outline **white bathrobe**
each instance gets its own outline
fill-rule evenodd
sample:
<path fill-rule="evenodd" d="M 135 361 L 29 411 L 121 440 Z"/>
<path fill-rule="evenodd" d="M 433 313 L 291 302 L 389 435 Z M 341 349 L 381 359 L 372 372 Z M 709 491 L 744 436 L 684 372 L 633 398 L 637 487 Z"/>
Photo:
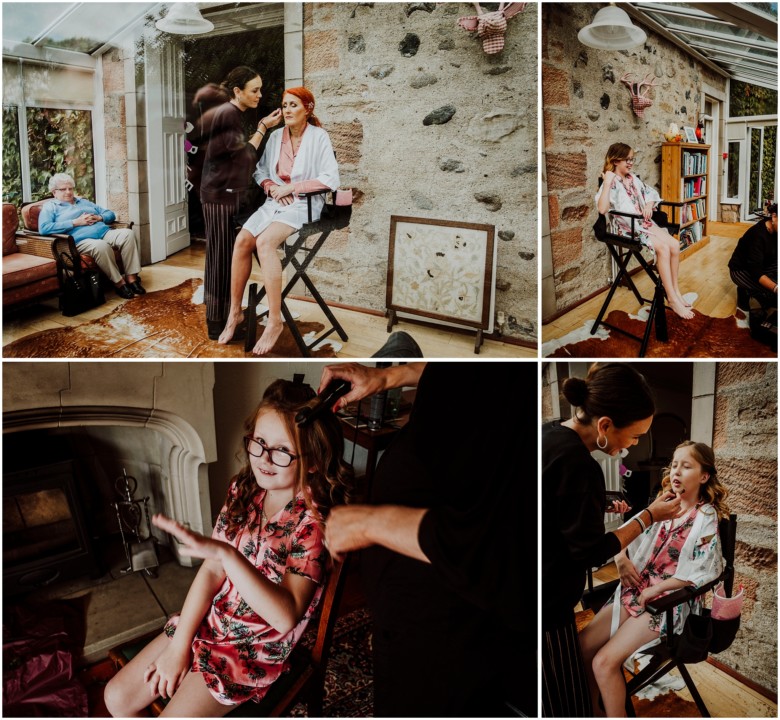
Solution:
<path fill-rule="evenodd" d="M 338 167 L 330 139 L 326 131 L 319 127 L 309 125 L 303 134 L 302 141 L 293 165 L 291 176 L 291 183 L 315 179 L 333 190 L 338 189 L 340 182 Z M 247 221 L 243 226 L 256 237 L 273 222 L 280 222 L 288 225 L 297 230 L 308 221 L 308 203 L 306 199 L 297 199 L 291 204 L 286 206 L 279 203 L 269 196 L 264 203 Z M 276 173 L 281 150 L 283 130 L 271 134 L 253 177 L 259 186 L 267 178 L 280 185 L 286 184 Z M 314 196 L 312 200 L 312 221 L 318 220 L 324 203 L 323 196 Z"/>
<path fill-rule="evenodd" d="M 657 191 L 653 188 L 644 184 L 638 176 L 629 173 L 633 183 L 635 201 L 630 197 L 622 182 L 616 179 L 610 190 L 610 210 L 629 213 L 641 214 L 647 204 L 652 202 L 656 207 L 661 198 Z M 631 218 L 607 214 L 607 224 L 609 233 L 630 237 L 632 222 Z M 640 242 L 654 253 L 655 251 L 642 219 L 634 219 L 633 224 L 635 233 Z M 603 183 L 594 197 L 597 205 L 604 188 Z M 656 226 L 654 222 L 648 221 L 651 227 Z"/>

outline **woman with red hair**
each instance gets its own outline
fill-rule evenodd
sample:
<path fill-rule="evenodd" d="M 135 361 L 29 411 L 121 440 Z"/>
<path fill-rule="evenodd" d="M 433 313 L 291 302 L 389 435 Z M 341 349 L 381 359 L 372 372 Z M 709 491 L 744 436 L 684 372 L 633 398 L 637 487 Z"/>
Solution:
<path fill-rule="evenodd" d="M 302 86 L 285 90 L 282 101 L 282 112 L 285 125 L 283 131 L 271 134 L 253 177 L 268 195 L 266 201 L 245 223 L 235 241 L 231 270 L 231 305 L 226 325 L 219 339 L 221 345 L 230 342 L 243 317 L 241 303 L 245 287 L 250 275 L 253 250 L 257 250 L 269 310 L 267 324 L 253 351 L 257 356 L 271 352 L 283 329 L 281 310 L 281 264 L 277 251 L 283 241 L 308 221 L 308 202 L 298 194 L 325 189 L 337 190 L 340 181 L 338 167 L 329 137 L 314 114 L 315 100 L 311 92 Z M 321 196 L 312 198 L 313 222 L 319 219 L 324 200 Z"/>

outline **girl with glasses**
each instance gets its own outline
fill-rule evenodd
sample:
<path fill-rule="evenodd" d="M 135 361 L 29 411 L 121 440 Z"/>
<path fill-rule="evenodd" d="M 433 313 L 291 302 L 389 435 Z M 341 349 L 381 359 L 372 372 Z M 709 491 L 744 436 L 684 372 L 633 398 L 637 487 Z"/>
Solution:
<path fill-rule="evenodd" d="M 690 319 L 694 317 L 691 307 L 681 293 L 678 282 L 680 255 L 679 241 L 653 221 L 652 215 L 661 198 L 655 189 L 644 184 L 639 177 L 633 174 L 634 152 L 628 144 L 614 143 L 607 151 L 601 177 L 603 181 L 595 197 L 599 213 L 607 217 L 608 232 L 632 238 L 632 218 L 609 214 L 613 211 L 642 215 L 642 220 L 633 220 L 633 236 L 653 252 L 657 268 L 671 309 L 681 318 Z"/>
<path fill-rule="evenodd" d="M 325 412 L 303 428 L 295 425 L 295 414 L 317 395 L 308 385 L 278 380 L 267 389 L 259 406 L 245 424 L 245 464 L 232 483 L 210 539 L 193 532 L 159 514 L 152 521 L 182 543 L 182 553 L 204 561 L 187 595 L 180 615 L 171 618 L 161 633 L 110 681 L 105 692 L 106 705 L 114 717 L 139 715 L 156 697 L 170 698 L 165 713 L 177 717 L 220 717 L 246 701 L 260 702 L 273 682 L 285 671 L 287 658 L 304 631 L 317 606 L 326 580 L 328 557 L 324 544 L 324 521 L 332 507 L 350 500 L 353 477 L 351 468 L 343 462 L 343 437 L 335 415 Z"/>

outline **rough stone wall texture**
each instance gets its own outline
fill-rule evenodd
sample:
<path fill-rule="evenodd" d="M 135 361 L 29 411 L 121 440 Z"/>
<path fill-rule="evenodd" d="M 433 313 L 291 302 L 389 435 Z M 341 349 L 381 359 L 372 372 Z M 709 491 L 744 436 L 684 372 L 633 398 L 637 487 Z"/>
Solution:
<path fill-rule="evenodd" d="M 694 126 L 697 109 L 701 106 L 703 82 L 724 91 L 725 81 L 684 53 L 681 49 L 648 30 L 648 38 L 644 46 L 627 51 L 607 51 L 588 48 L 577 41 L 578 30 L 588 24 L 602 4 L 544 3 L 542 15 L 542 78 L 543 132 L 545 145 L 556 311 L 562 310 L 610 283 L 611 269 L 606 248 L 594 240 L 591 229 L 596 217 L 594 198 L 607 147 L 614 142 L 626 142 L 636 149 L 635 172 L 650 185 L 660 187 L 660 145 L 669 123 Z M 642 79 L 649 75 L 657 84 L 648 92 L 654 103 L 639 119 L 632 110 L 629 90 L 619 79 L 627 71 Z"/>
<path fill-rule="evenodd" d="M 128 197 L 127 154 L 127 136 L 125 102 L 125 66 L 121 49 L 113 49 L 102 57 L 102 75 L 104 99 L 104 118 L 107 178 L 106 177 L 107 207 L 113 210 L 121 220 L 126 220 L 130 217 Z"/>
<path fill-rule="evenodd" d="M 497 247 L 496 306 L 508 319 L 504 334 L 526 341 L 537 342 L 537 7 L 533 3 L 508 21 L 505 47 L 499 54 L 487 55 L 475 35 L 458 27 L 458 18 L 475 12 L 467 3 L 306 3 L 304 7 L 304 81 L 317 97 L 317 113 L 332 138 L 340 164 L 342 186 L 358 190 L 349 229 L 328 245 L 309 271 L 322 295 L 332 300 L 375 310 L 384 310 L 390 222 L 391 214 L 495 225 Z"/>
<path fill-rule="evenodd" d="M 741 628 L 732 647 L 717 656 L 719 660 L 768 689 L 777 691 L 777 418 L 777 363 L 718 363 L 713 444 L 720 477 L 729 490 L 728 505 L 738 516 L 735 566 L 736 578 L 735 586 L 745 585 L 745 596 Z"/>

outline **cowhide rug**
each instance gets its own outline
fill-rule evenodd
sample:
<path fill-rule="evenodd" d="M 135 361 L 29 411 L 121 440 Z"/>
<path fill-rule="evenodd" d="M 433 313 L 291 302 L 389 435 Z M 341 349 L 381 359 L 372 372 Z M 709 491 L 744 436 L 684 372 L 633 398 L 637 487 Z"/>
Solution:
<path fill-rule="evenodd" d="M 8 358 L 124 358 L 140 357 L 161 358 L 228 358 L 255 357 L 244 351 L 243 342 L 221 345 L 207 338 L 204 303 L 196 301 L 203 280 L 191 279 L 169 289 L 151 292 L 124 303 L 102 318 L 76 326 L 41 331 L 15 341 L 3 347 L 3 357 Z M 268 357 L 300 357 L 300 352 L 286 325 L 281 336 Z M 325 327 L 321 323 L 297 321 L 297 325 L 304 338 L 313 337 Z M 326 340 L 321 347 L 312 353 L 313 357 L 324 358 L 336 357 L 333 346 Z M 258 338 L 263 330 L 258 327 Z"/>
<path fill-rule="evenodd" d="M 724 318 L 712 318 L 695 311 L 694 319 L 684 320 L 667 310 L 668 342 L 664 343 L 657 341 L 653 330 L 646 353 L 647 358 L 773 358 L 777 355 L 772 349 L 752 338 L 745 320 L 732 316 Z M 542 351 L 543 356 L 560 358 L 579 357 L 610 358 L 638 357 L 640 343 L 601 326 L 595 335 L 589 335 L 593 320 L 589 320 L 582 327 L 558 340 L 544 344 Z M 630 315 L 621 310 L 612 310 L 605 319 L 609 323 L 641 337 L 646 327 L 644 316 Z"/>

